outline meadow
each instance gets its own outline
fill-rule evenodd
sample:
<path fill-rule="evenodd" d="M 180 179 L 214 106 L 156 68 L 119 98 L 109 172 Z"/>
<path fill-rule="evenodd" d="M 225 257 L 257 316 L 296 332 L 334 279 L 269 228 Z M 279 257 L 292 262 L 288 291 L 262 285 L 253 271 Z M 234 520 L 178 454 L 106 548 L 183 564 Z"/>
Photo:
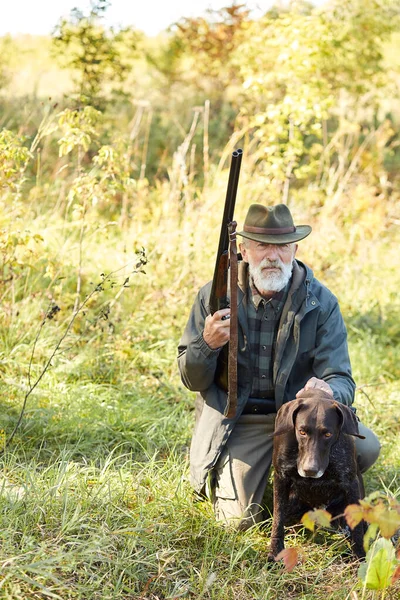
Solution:
<path fill-rule="evenodd" d="M 348 330 L 350 355 L 357 387 L 356 402 L 359 418 L 377 433 L 382 443 L 381 458 L 365 476 L 366 494 L 377 492 L 400 503 L 400 268 L 399 260 L 400 188 L 396 170 L 397 146 L 396 104 L 393 100 L 393 119 L 367 129 L 368 101 L 361 116 L 346 105 L 355 121 L 341 121 L 340 110 L 330 120 L 330 141 L 317 156 L 307 140 L 299 154 L 289 154 L 299 141 L 285 138 L 281 158 L 261 154 L 270 131 L 247 121 L 248 114 L 234 121 L 224 140 L 208 150 L 208 136 L 222 115 L 206 104 L 198 111 L 194 134 L 192 106 L 181 117 L 172 92 L 164 113 L 157 116 L 160 89 L 155 93 L 153 122 L 146 103 L 114 104 L 112 109 L 77 108 L 71 100 L 18 95 L 14 84 L 3 92 L 0 140 L 0 370 L 2 445 L 0 487 L 0 598 L 12 600 L 38 599 L 161 600 L 187 598 L 218 600 L 280 600 L 290 598 L 348 600 L 398 599 L 399 581 L 373 589 L 363 581 L 343 535 L 321 528 L 312 534 L 301 525 L 288 531 L 287 546 L 298 548 L 302 559 L 290 573 L 281 564 L 267 564 L 271 520 L 246 532 L 235 532 L 216 523 L 209 503 L 195 501 L 188 480 L 188 452 L 194 420 L 194 396 L 181 385 L 176 363 L 177 345 L 198 288 L 212 277 L 232 149 L 241 145 L 244 155 L 235 219 L 241 224 L 251 202 L 287 201 L 298 223 L 311 223 L 314 233 L 300 244 L 298 255 L 338 297 Z M 172 149 L 160 150 L 158 125 L 163 132 L 170 128 Z M 297 169 L 310 168 L 308 175 L 288 176 Z M 264 169 L 274 167 L 275 179 Z M 13 435 L 25 402 L 21 423 Z M 209 130 L 205 119 L 211 109 Z"/>

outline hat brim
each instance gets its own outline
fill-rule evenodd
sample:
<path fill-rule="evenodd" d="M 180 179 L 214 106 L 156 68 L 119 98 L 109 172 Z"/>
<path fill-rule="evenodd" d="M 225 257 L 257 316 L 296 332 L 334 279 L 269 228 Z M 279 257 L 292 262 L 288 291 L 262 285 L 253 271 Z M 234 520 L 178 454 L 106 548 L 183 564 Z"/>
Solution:
<path fill-rule="evenodd" d="M 311 226 L 307 225 L 300 225 L 296 227 L 295 232 L 290 233 L 275 235 L 245 232 L 247 231 L 236 232 L 237 234 L 245 238 L 255 241 L 263 243 L 278 244 L 282 244 L 293 243 L 302 240 L 310 234 L 312 230 Z"/>

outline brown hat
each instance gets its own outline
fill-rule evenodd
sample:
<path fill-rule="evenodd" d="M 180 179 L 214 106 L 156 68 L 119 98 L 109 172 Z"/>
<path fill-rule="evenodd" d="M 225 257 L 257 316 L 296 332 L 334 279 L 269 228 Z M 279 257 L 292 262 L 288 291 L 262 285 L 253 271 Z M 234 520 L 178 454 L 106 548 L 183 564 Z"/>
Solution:
<path fill-rule="evenodd" d="M 295 226 L 289 208 L 284 204 L 268 207 L 258 204 L 252 204 L 249 208 L 244 224 L 243 231 L 237 233 L 245 238 L 264 243 L 277 244 L 284 244 L 298 241 L 308 236 L 311 232 L 312 228 L 308 225 L 301 225 Z"/>

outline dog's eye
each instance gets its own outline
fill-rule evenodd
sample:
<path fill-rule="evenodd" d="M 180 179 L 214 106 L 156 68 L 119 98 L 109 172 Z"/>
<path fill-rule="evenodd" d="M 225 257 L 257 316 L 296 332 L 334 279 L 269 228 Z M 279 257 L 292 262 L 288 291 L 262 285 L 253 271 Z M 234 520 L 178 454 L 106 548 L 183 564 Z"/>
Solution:
<path fill-rule="evenodd" d="M 300 429 L 299 432 L 300 435 L 302 436 L 306 436 L 307 434 L 304 430 Z"/>
<path fill-rule="evenodd" d="M 325 432 L 324 436 L 327 438 L 330 438 L 332 435 L 333 434 L 329 432 Z"/>

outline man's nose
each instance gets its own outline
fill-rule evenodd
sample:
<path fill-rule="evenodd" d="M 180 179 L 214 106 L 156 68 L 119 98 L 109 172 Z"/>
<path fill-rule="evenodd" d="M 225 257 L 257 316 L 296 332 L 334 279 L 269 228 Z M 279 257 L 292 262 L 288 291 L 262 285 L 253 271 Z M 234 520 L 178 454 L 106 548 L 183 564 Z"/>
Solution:
<path fill-rule="evenodd" d="M 268 244 L 265 248 L 265 256 L 270 260 L 276 260 L 276 259 L 278 256 L 278 248 L 276 245 L 272 244 Z"/>

